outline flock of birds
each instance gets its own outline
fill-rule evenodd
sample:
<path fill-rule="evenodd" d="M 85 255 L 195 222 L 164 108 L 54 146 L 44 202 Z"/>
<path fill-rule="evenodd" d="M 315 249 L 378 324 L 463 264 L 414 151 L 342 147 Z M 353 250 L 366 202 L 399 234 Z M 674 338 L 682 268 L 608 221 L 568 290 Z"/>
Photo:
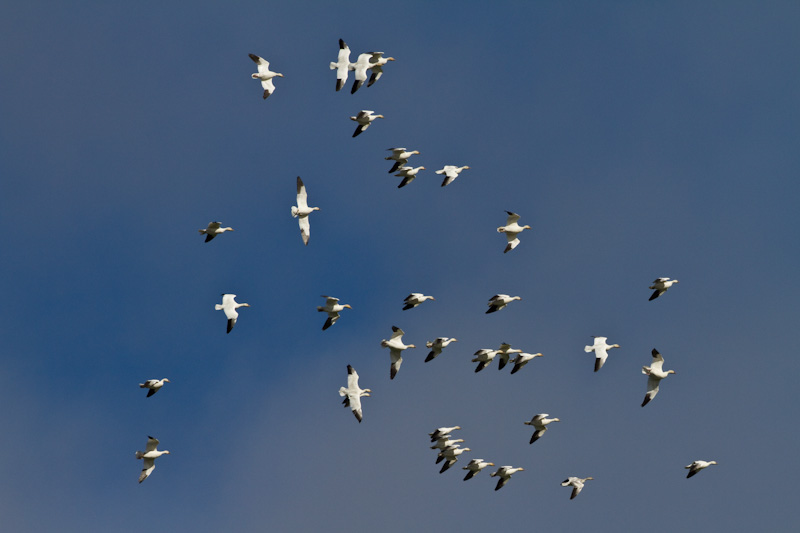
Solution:
<path fill-rule="evenodd" d="M 355 63 L 350 63 L 350 49 L 340 38 L 338 60 L 330 63 L 330 69 L 336 71 L 336 91 L 342 90 L 352 70 L 355 78 L 350 94 L 356 93 L 366 81 L 368 88 L 381 78 L 384 66 L 395 58 L 384 57 L 382 52 L 361 53 Z M 533 359 L 543 357 L 543 353 L 527 353 L 503 343 L 496 349 L 481 349 L 475 352 L 472 362 L 478 363 L 475 372 L 480 372 L 497 358 L 500 371 L 509 363 L 514 363 L 510 374 L 515 374 Z M 443 463 L 439 473 L 443 473 L 454 465 L 462 454 L 472 450 L 460 446 L 464 439 L 454 439 L 452 433 L 462 427 L 439 427 L 429 435 L 437 454 L 436 464 Z M 359 387 L 359 375 L 351 365 L 347 365 L 347 386 L 339 389 L 343 405 L 351 410 L 360 424 L 363 419 L 362 397 L 369 397 L 372 391 Z M 408 166 L 409 159 L 421 152 L 398 147 L 387 149 L 392 153 L 384 159 L 394 162 L 389 172 L 403 178 L 398 188 L 406 187 L 425 166 Z M 296 179 L 296 206 L 291 206 L 291 215 L 298 219 L 302 241 L 307 246 L 310 239 L 309 215 L 321 208 L 309 206 L 307 190 L 299 175 Z M 654 399 L 659 390 L 660 382 L 676 371 L 663 369 L 664 358 L 653 348 L 651 365 L 642 367 L 642 373 L 648 376 L 647 390 L 642 407 Z M 390 381 L 395 378 L 403 362 L 402 352 L 416 345 L 403 343 L 404 330 L 392 325 L 392 336 L 379 343 L 390 352 Z M 155 469 L 155 459 L 171 452 L 157 449 L 159 440 L 149 435 L 145 451 L 137 451 L 135 457 L 144 461 L 138 483 L 145 480 Z M 508 216 L 505 225 L 497 228 L 497 232 L 505 234 L 507 241 L 504 254 L 520 245 L 519 234 L 532 227 L 519 225 L 520 215 L 506 210 Z M 284 75 L 270 70 L 268 61 L 258 55 L 248 54 L 257 65 L 259 71 L 251 76 L 261 81 L 264 100 L 275 91 L 273 79 Z M 238 309 L 250 304 L 235 302 L 236 294 L 222 294 L 222 304 L 216 304 L 214 309 L 223 311 L 227 320 L 227 333 L 231 333 L 239 316 Z M 353 308 L 348 304 L 340 304 L 338 298 L 324 295 L 326 305 L 317 307 L 317 311 L 328 314 L 321 330 L 327 330 L 338 321 L 343 310 Z M 608 359 L 608 350 L 621 346 L 607 343 L 607 337 L 596 336 L 592 345 L 584 347 L 587 353 L 595 352 L 594 372 L 599 371 Z M 561 421 L 541 412 L 523 423 L 534 428 L 530 444 L 543 437 L 551 423 Z M 497 293 L 489 299 L 486 314 L 498 312 L 522 297 Z M 375 119 L 384 117 L 368 110 L 363 110 L 349 119 L 358 122 L 353 138 L 364 132 Z M 454 338 L 440 337 L 426 343 L 429 350 L 425 363 L 437 358 L 448 345 L 458 341 Z M 498 478 L 495 490 L 505 487 L 512 475 L 525 469 L 505 464 L 489 475 Z M 199 231 L 206 243 L 233 229 L 215 221 Z M 648 287 L 654 291 L 648 300 L 655 300 L 679 281 L 660 276 Z M 467 166 L 446 165 L 435 173 L 444 176 L 442 187 L 451 184 Z M 469 480 L 482 470 L 495 464 L 475 457 L 462 469 L 467 471 L 464 481 Z M 412 292 L 403 301 L 403 311 L 413 309 L 435 297 Z M 560 484 L 573 487 L 570 499 L 575 498 L 592 477 L 583 478 L 570 476 Z M 148 379 L 139 387 L 148 389 L 147 398 L 159 391 L 170 379 Z M 687 466 L 688 478 L 717 462 L 697 460 Z"/>

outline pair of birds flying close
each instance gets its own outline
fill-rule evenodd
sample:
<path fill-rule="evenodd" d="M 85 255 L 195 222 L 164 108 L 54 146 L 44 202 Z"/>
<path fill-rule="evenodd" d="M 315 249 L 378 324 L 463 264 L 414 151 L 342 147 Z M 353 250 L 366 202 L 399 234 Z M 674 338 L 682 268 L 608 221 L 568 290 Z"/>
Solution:
<path fill-rule="evenodd" d="M 367 87 L 371 86 L 383 75 L 383 67 L 390 61 L 395 61 L 394 57 L 383 57 L 383 52 L 375 52 L 363 53 L 359 55 L 355 63 L 350 63 L 350 56 L 351 52 L 349 46 L 341 39 L 339 39 L 339 49 L 337 61 L 330 63 L 330 69 L 337 71 L 336 91 L 340 91 L 346 82 L 350 71 L 354 71 L 355 80 L 351 89 L 351 94 L 354 94 L 364 83 L 367 79 L 367 69 L 372 71 Z"/>

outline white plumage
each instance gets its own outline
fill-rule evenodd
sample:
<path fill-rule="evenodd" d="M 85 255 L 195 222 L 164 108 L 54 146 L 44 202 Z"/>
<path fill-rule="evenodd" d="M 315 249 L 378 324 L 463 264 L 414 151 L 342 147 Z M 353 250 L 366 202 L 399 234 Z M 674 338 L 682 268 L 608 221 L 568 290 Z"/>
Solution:
<path fill-rule="evenodd" d="M 291 211 L 292 216 L 298 219 L 302 240 L 307 246 L 310 238 L 310 223 L 308 217 L 313 211 L 320 210 L 320 207 L 309 207 L 307 201 L 307 191 L 302 179 L 298 176 L 296 179 L 296 198 L 297 206 L 292 206 Z"/>
<path fill-rule="evenodd" d="M 143 459 L 143 467 L 139 477 L 139 483 L 141 483 L 154 472 L 155 464 L 155 459 L 170 452 L 166 450 L 158 451 L 157 447 L 160 441 L 149 435 L 145 452 L 137 451 L 135 453 L 136 459 Z"/>
<path fill-rule="evenodd" d="M 222 304 L 215 304 L 215 310 L 223 310 L 227 318 L 227 333 L 230 333 L 234 326 L 238 318 L 238 314 L 237 309 L 241 307 L 250 307 L 250 304 L 246 303 L 237 303 L 235 300 L 236 294 L 222 294 Z"/>
<path fill-rule="evenodd" d="M 642 373 L 648 376 L 648 390 L 641 406 L 643 407 L 653 399 L 658 393 L 661 380 L 665 378 L 670 374 L 675 374 L 674 370 L 665 371 L 662 369 L 664 360 L 660 353 L 654 348 L 652 352 L 653 361 L 650 366 L 642 366 Z"/>
<path fill-rule="evenodd" d="M 381 340 L 381 346 L 390 349 L 391 366 L 390 371 L 390 379 L 394 379 L 402 363 L 402 351 L 403 351 L 409 348 L 416 348 L 416 346 L 412 344 L 408 345 L 403 344 L 402 337 L 405 332 L 396 326 L 392 326 L 393 333 L 389 340 Z"/>
<path fill-rule="evenodd" d="M 617 348 L 621 347 L 617 344 L 610 345 L 606 343 L 608 337 L 599 337 L 595 336 L 593 345 L 589 346 L 590 345 L 585 346 L 585 352 L 588 353 L 594 351 L 596 359 L 595 362 L 594 371 L 597 372 L 604 364 L 608 356 L 607 350 L 613 348 Z"/>
<path fill-rule="evenodd" d="M 350 407 L 359 423 L 361 423 L 363 416 L 361 404 L 361 396 L 370 396 L 371 389 L 361 389 L 358 384 L 359 376 L 352 366 L 348 364 L 347 368 L 348 372 L 348 378 L 347 387 L 340 387 L 339 391 L 339 395 L 344 397 L 343 404 L 346 407 Z"/>
<path fill-rule="evenodd" d="M 508 244 L 504 251 L 506 253 L 518 246 L 520 242 L 517 236 L 519 233 L 526 229 L 531 229 L 530 225 L 520 226 L 517 221 L 520 219 L 520 215 L 507 211 L 508 216 L 506 226 L 498 227 L 497 231 L 501 233 L 505 233 L 507 238 Z"/>
<path fill-rule="evenodd" d="M 272 79 L 275 77 L 284 77 L 283 74 L 270 71 L 269 66 L 269 62 L 259 56 L 250 53 L 249 56 L 258 66 L 258 72 L 251 75 L 252 78 L 261 80 L 262 86 L 264 90 L 263 95 L 263 99 L 267 98 L 274 92 L 275 88 Z"/>

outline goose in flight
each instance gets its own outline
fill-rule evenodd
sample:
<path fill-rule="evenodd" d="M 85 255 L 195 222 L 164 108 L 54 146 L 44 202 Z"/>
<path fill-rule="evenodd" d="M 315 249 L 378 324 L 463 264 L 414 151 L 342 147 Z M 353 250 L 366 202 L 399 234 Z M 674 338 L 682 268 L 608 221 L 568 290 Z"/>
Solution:
<path fill-rule="evenodd" d="M 411 182 L 415 179 L 419 171 L 426 168 L 423 166 L 415 167 L 405 166 L 401 166 L 395 176 L 404 178 L 397 188 L 402 188 Z"/>
<path fill-rule="evenodd" d="M 464 481 L 471 479 L 473 476 L 488 466 L 494 466 L 494 463 L 484 461 L 483 459 L 472 459 L 468 465 L 462 468 L 464 470 L 469 470 L 464 478 Z"/>
<path fill-rule="evenodd" d="M 514 374 L 517 372 L 531 360 L 537 357 L 541 357 L 544 355 L 542 353 L 538 353 L 532 354 L 523 352 L 518 354 L 516 358 L 511 361 L 515 364 L 510 373 Z"/>
<path fill-rule="evenodd" d="M 330 62 L 330 69 L 337 71 L 336 91 L 338 92 L 344 85 L 347 81 L 350 64 L 350 49 L 342 39 L 339 39 L 339 49 L 337 62 Z"/>
<path fill-rule="evenodd" d="M 436 443 L 429 448 L 443 450 L 451 446 L 456 447 L 457 443 L 462 443 L 465 441 L 462 439 L 451 439 L 449 434 L 443 436 L 436 440 Z"/>
<path fill-rule="evenodd" d="M 580 478 L 571 476 L 560 484 L 563 486 L 572 486 L 573 488 L 570 499 L 574 499 L 582 490 L 586 481 L 594 479 L 592 477 Z"/>
<path fill-rule="evenodd" d="M 415 150 L 413 151 L 408 151 L 403 146 L 398 148 L 390 148 L 386 150 L 394 152 L 389 156 L 384 158 L 387 160 L 393 160 L 395 163 L 389 171 L 390 174 L 396 172 L 400 167 L 405 166 L 412 155 L 417 155 L 421 152 Z"/>
<path fill-rule="evenodd" d="M 506 253 L 518 246 L 520 242 L 517 236 L 519 233 L 526 229 L 531 229 L 530 225 L 521 226 L 517 223 L 520 218 L 520 215 L 507 211 L 508 216 L 506 226 L 496 228 L 499 233 L 505 233 L 507 238 L 508 244 L 504 251 Z"/>
<path fill-rule="evenodd" d="M 610 345 L 606 343 L 608 337 L 603 337 L 595 336 L 593 345 L 589 346 L 590 345 L 585 346 L 585 352 L 588 353 L 594 351 L 596 359 L 595 358 L 594 372 L 597 372 L 604 364 L 608 356 L 607 350 L 613 348 L 617 348 L 621 347 L 617 344 Z"/>
<path fill-rule="evenodd" d="M 382 57 L 383 52 L 372 52 L 372 56 L 370 60 L 370 69 L 372 72 L 367 87 L 371 86 L 383 75 L 383 67 L 390 61 L 395 61 L 395 58 L 391 57 Z"/>
<path fill-rule="evenodd" d="M 524 422 L 524 424 L 533 426 L 535 430 L 530 440 L 529 444 L 533 444 L 537 440 L 543 436 L 547 430 L 547 425 L 553 422 L 560 422 L 560 418 L 547 418 L 549 414 L 537 414 L 529 421 Z"/>
<path fill-rule="evenodd" d="M 498 369 L 502 370 L 509 361 L 512 354 L 522 353 L 522 350 L 518 349 L 512 349 L 510 345 L 506 343 L 502 343 L 497 353 L 499 357 Z"/>
<path fill-rule="evenodd" d="M 498 350 L 485 349 L 481 349 L 476 351 L 474 355 L 477 356 L 471 361 L 479 363 L 475 370 L 476 373 L 482 370 L 491 363 L 497 354 Z"/>
<path fill-rule="evenodd" d="M 422 303 L 427 300 L 435 300 L 434 296 L 427 296 L 420 293 L 412 293 L 404 299 L 404 304 L 403 310 L 407 310 L 418 306 Z"/>
<path fill-rule="evenodd" d="M 521 297 L 517 296 L 510 296 L 506 294 L 497 294 L 490 298 L 488 304 L 489 308 L 484 314 L 489 314 L 503 309 L 510 303 L 515 300 L 521 300 Z"/>
<path fill-rule="evenodd" d="M 160 441 L 149 435 L 145 452 L 136 451 L 135 455 L 136 459 L 143 459 L 143 468 L 139 477 L 139 483 L 142 483 L 153 471 L 155 467 L 154 463 L 155 459 L 170 452 L 166 450 L 158 451 L 157 447 Z"/>
<path fill-rule="evenodd" d="M 471 168 L 468 166 L 462 166 L 460 167 L 452 165 L 446 165 L 440 170 L 435 171 L 435 173 L 441 175 L 445 175 L 444 179 L 441 186 L 444 187 L 449 184 L 453 182 L 459 175 L 461 171 Z"/>
<path fill-rule="evenodd" d="M 438 356 L 446 346 L 453 342 L 457 342 L 457 338 L 452 338 L 438 337 L 433 341 L 429 341 L 426 343 L 426 347 L 431 349 L 431 351 L 426 358 L 424 362 L 429 362 Z"/>
<path fill-rule="evenodd" d="M 664 371 L 662 368 L 664 360 L 661 354 L 654 348 L 652 352 L 653 361 L 650 366 L 642 366 L 642 373 L 648 376 L 648 390 L 641 406 L 643 407 L 653 399 L 657 394 L 659 390 L 660 381 L 665 378 L 670 374 L 674 374 L 675 370 Z"/>
<path fill-rule="evenodd" d="M 303 242 L 307 245 L 310 238 L 310 224 L 308 218 L 309 214 L 321 208 L 317 207 L 309 207 L 307 203 L 307 192 L 304 183 L 298 175 L 296 182 L 297 194 L 296 196 L 297 206 L 292 206 L 291 211 L 292 216 L 298 219 L 300 229 Z"/>
<path fill-rule="evenodd" d="M 460 448 L 456 445 L 445 448 L 439 454 L 436 463 L 444 461 L 444 463 L 439 473 L 443 473 L 458 461 L 458 456 L 465 452 L 470 451 L 470 448 Z"/>
<path fill-rule="evenodd" d="M 350 119 L 354 121 L 358 122 L 358 126 L 352 136 L 353 137 L 357 136 L 368 128 L 372 121 L 378 118 L 384 119 L 384 115 L 373 115 L 374 111 L 368 110 L 361 110 L 357 116 L 351 116 Z"/>
<path fill-rule="evenodd" d="M 689 470 L 687 475 L 687 479 L 692 477 L 700 471 L 712 465 L 717 465 L 717 461 L 708 461 L 697 460 L 688 465 L 684 467 Z"/>
<path fill-rule="evenodd" d="M 653 284 L 649 288 L 654 290 L 654 292 L 649 299 L 649 302 L 659 297 L 665 292 L 673 285 L 680 282 L 677 280 L 671 280 L 667 277 L 660 277 L 653 281 Z"/>
<path fill-rule="evenodd" d="M 511 475 L 519 471 L 523 471 L 525 468 L 515 468 L 511 466 L 501 466 L 498 470 L 490 474 L 491 477 L 500 477 L 494 491 L 501 489 L 508 481 L 511 477 Z"/>
<path fill-rule="evenodd" d="M 140 388 L 145 388 L 149 389 L 147 394 L 147 398 L 153 395 L 161 389 L 164 385 L 166 383 L 170 382 L 170 379 L 164 378 L 160 380 L 156 379 L 151 379 L 147 380 L 143 383 L 139 384 Z"/>
<path fill-rule="evenodd" d="M 459 426 L 454 426 L 452 427 L 442 427 L 438 428 L 433 432 L 428 434 L 431 438 L 431 442 L 434 442 L 443 437 L 453 432 L 453 431 L 463 429 Z"/>
<path fill-rule="evenodd" d="M 236 294 L 222 294 L 222 304 L 215 304 L 215 310 L 223 310 L 227 318 L 227 333 L 230 333 L 236 323 L 238 316 L 237 308 L 242 307 L 250 307 L 250 304 L 246 303 L 237 303 L 235 300 Z"/>
<path fill-rule="evenodd" d="M 409 348 L 416 348 L 416 346 L 412 344 L 406 345 L 402 343 L 402 337 L 405 332 L 396 326 L 392 326 L 393 333 L 389 340 L 382 340 L 381 343 L 382 347 L 390 349 L 391 364 L 390 375 L 390 379 L 394 379 L 402 363 L 402 351 L 403 351 Z"/>
<path fill-rule="evenodd" d="M 361 423 L 363 417 L 362 413 L 361 400 L 361 396 L 370 396 L 371 389 L 361 389 L 358 384 L 359 377 L 357 373 L 351 365 L 347 365 L 348 375 L 347 387 L 340 387 L 339 391 L 339 395 L 345 399 L 342 402 L 345 407 L 350 407 L 359 423 Z"/>
<path fill-rule="evenodd" d="M 339 313 L 345 308 L 352 309 L 352 307 L 348 304 L 338 304 L 339 299 L 329 296 L 323 295 L 320 297 L 326 298 L 326 302 L 325 306 L 317 306 L 317 312 L 327 312 L 328 317 L 322 328 L 323 331 L 335 324 L 340 317 Z"/>
<path fill-rule="evenodd" d="M 198 230 L 200 234 L 206 234 L 205 242 L 208 242 L 218 235 L 223 233 L 226 231 L 233 231 L 233 227 L 221 227 L 221 223 L 217 221 L 213 221 L 208 224 L 207 228 Z"/>
<path fill-rule="evenodd" d="M 274 91 L 275 89 L 272 78 L 277 77 L 284 77 L 283 74 L 270 71 L 269 68 L 269 62 L 258 56 L 250 53 L 249 56 L 258 66 L 258 72 L 251 75 L 252 78 L 261 80 L 262 86 L 264 90 L 263 95 L 263 99 L 268 98 Z"/>

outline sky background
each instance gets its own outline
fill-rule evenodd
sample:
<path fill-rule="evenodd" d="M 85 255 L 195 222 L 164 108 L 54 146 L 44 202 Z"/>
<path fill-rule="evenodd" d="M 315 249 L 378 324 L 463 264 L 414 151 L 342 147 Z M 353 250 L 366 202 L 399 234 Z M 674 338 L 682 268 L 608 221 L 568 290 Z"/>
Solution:
<path fill-rule="evenodd" d="M 2 433 L 0 440 L 0 517 L 8 531 L 140 531 L 144 523 L 175 531 L 421 531 L 636 530 L 796 530 L 800 525 L 793 482 L 800 474 L 796 401 L 800 174 L 800 5 L 795 2 L 449 2 L 82 2 L 9 1 L 0 5 L 0 211 L 4 305 L 0 310 Z M 375 86 L 334 92 L 338 38 L 357 54 L 378 49 L 395 58 Z M 471 354 L 504 343 L 543 355 L 512 376 L 493 365 L 476 375 Z M 441 476 L 427 432 L 456 424 L 470 452 Z M 465 483 L 461 468 L 473 457 L 526 468 L 497 493 L 487 470 Z M 674 370 L 653 402 L 641 409 L 647 378 L 640 373 L 655 346 Z M 385 149 L 398 145 L 421 151 L 411 162 L 426 167 L 412 184 L 399 190 Z M 362 425 L 339 403 L 350 363 L 374 395 L 364 399 Z M 310 245 L 304 248 L 291 208 L 298 174 L 304 179 L 312 207 Z M 389 381 L 389 353 L 379 345 L 395 325 L 405 330 L 410 349 L 396 380 Z M 170 452 L 141 486 L 135 454 L 150 434 Z M 248 53 L 264 56 L 283 77 L 265 102 Z M 514 251 L 503 255 L 506 209 L 533 227 Z M 598 374 L 584 348 L 594 334 L 620 344 Z M 249 304 L 228 336 L 222 312 L 213 311 L 223 292 Z M 525 422 L 540 412 L 563 420 L 532 446 Z M 321 293 L 353 306 L 325 333 Z M 386 115 L 356 139 L 348 117 L 363 109 Z M 595 478 L 574 502 L 558 483 L 572 475 Z M 439 335 L 460 339 L 428 364 L 424 344 Z M 523 297 L 499 313 L 485 315 L 486 301 L 497 292 Z M 236 229 L 206 244 L 197 232 L 213 219 Z M 447 188 L 433 172 L 447 164 L 471 166 Z M 659 275 L 681 282 L 652 303 L 648 286 Z M 164 376 L 172 382 L 149 400 L 137 383 Z M 720 463 L 688 481 L 683 467 L 698 458 Z M 417 309 L 400 311 L 410 291 L 436 296 Z"/>

